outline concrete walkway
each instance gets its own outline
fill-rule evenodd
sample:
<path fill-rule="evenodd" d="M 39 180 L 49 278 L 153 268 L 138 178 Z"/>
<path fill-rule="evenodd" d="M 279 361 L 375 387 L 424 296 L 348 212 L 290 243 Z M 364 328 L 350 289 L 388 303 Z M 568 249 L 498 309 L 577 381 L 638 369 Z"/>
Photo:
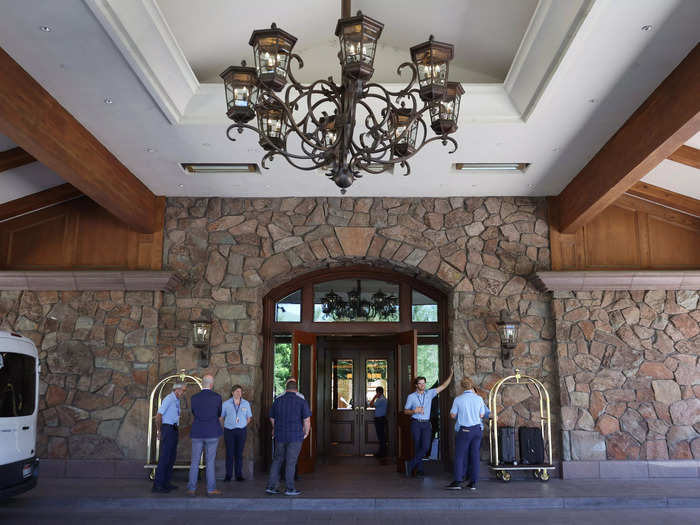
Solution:
<path fill-rule="evenodd" d="M 55 479 L 42 479 L 35 490 L 0 505 L 0 510 L 41 509 L 45 510 L 69 508 L 82 511 L 153 510 L 199 510 L 240 509 L 248 511 L 295 510 L 435 510 L 453 511 L 464 510 L 572 509 L 675 508 L 700 509 L 700 480 L 672 479 L 661 481 L 574 481 L 554 479 L 546 483 L 533 480 L 512 481 L 508 483 L 497 481 L 482 481 L 477 491 L 447 491 L 442 488 L 450 481 L 448 476 L 429 476 L 423 479 L 401 477 L 393 471 L 390 476 L 372 479 L 330 478 L 318 479 L 312 475 L 303 477 L 296 486 L 304 493 L 296 498 L 265 495 L 265 479 L 243 482 L 217 483 L 224 495 L 214 498 L 205 497 L 202 481 L 196 497 L 187 497 L 184 479 L 174 480 L 181 488 L 168 494 L 152 494 L 149 480 Z"/>

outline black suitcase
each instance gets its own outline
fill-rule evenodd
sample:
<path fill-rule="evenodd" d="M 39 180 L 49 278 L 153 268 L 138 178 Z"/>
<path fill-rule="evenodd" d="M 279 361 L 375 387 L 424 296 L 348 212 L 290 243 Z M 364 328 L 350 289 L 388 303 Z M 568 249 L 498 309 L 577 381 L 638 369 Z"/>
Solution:
<path fill-rule="evenodd" d="M 516 458 L 515 435 L 515 427 L 498 427 L 498 443 L 500 464 L 517 464 Z"/>
<path fill-rule="evenodd" d="M 520 455 L 520 460 L 521 464 L 530 465 L 540 465 L 544 463 L 544 443 L 540 429 L 531 427 L 519 427 L 518 432 Z"/>

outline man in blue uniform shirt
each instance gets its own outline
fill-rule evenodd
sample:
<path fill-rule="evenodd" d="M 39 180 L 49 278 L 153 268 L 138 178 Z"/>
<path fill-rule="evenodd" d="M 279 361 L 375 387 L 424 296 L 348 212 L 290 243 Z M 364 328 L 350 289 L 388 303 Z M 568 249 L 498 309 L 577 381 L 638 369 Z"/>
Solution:
<path fill-rule="evenodd" d="M 195 495 L 199 470 L 199 463 L 202 452 L 205 448 L 206 468 L 207 495 L 212 496 L 222 494 L 216 489 L 215 470 L 215 459 L 219 439 L 223 432 L 219 419 L 222 412 L 222 397 L 212 390 L 214 382 L 213 376 L 208 374 L 202 378 L 202 391 L 191 397 L 191 408 L 194 418 L 191 430 L 192 449 L 188 488 L 188 495 Z"/>
<path fill-rule="evenodd" d="M 171 484 L 170 481 L 176 457 L 178 440 L 178 428 L 180 412 L 180 399 L 186 391 L 186 383 L 177 382 L 173 384 L 172 391 L 163 400 L 155 418 L 157 437 L 160 441 L 158 464 L 156 470 L 152 492 L 166 493 L 178 487 Z"/>
<path fill-rule="evenodd" d="M 222 408 L 221 420 L 224 426 L 224 437 L 226 448 L 226 473 L 224 481 L 231 481 L 235 461 L 235 471 L 236 481 L 244 481 L 242 473 L 242 456 L 245 445 L 247 432 L 246 428 L 252 419 L 252 411 L 249 402 L 242 398 L 242 388 L 239 384 L 232 387 L 232 394 L 231 398 L 224 402 Z"/>
<path fill-rule="evenodd" d="M 378 441 L 379 441 L 379 450 L 375 455 L 378 457 L 386 457 L 386 438 L 387 412 L 388 402 L 384 394 L 384 389 L 381 385 L 376 388 L 376 393 L 369 405 L 375 409 L 374 419 L 374 423 Z"/>
<path fill-rule="evenodd" d="M 455 398 L 450 413 L 451 418 L 456 420 L 455 429 L 455 448 L 454 481 L 445 488 L 452 490 L 462 490 L 463 482 L 467 481 L 467 488 L 475 491 L 479 476 L 480 459 L 479 455 L 483 431 L 482 418 L 487 415 L 488 411 L 482 398 L 475 393 L 473 381 L 468 377 L 464 377 L 461 382 L 463 393 Z"/>
<path fill-rule="evenodd" d="M 407 397 L 404 409 L 405 414 L 412 415 L 411 432 L 414 448 L 414 457 L 405 463 L 406 476 L 414 474 L 418 476 L 424 476 L 423 459 L 427 452 L 430 445 L 432 428 L 430 421 L 431 405 L 433 398 L 446 388 L 452 380 L 453 372 L 451 371 L 447 380 L 434 389 L 426 390 L 426 378 L 421 376 L 417 377 L 414 382 L 416 390 Z"/>

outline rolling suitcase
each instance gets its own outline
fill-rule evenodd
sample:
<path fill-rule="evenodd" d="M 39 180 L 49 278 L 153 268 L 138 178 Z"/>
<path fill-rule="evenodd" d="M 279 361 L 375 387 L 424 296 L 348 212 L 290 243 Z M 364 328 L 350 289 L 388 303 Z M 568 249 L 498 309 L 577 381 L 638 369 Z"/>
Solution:
<path fill-rule="evenodd" d="M 511 464 L 517 464 L 515 446 L 515 427 L 498 427 L 498 443 L 500 463 Z"/>
<path fill-rule="evenodd" d="M 521 464 L 530 465 L 540 465 L 544 463 L 544 444 L 540 428 L 526 427 L 519 427 L 518 432 L 520 455 L 520 460 Z"/>

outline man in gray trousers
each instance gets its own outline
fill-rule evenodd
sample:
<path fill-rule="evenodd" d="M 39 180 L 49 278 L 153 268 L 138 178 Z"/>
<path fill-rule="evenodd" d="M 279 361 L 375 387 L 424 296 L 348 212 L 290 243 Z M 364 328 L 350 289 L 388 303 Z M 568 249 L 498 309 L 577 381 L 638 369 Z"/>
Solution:
<path fill-rule="evenodd" d="M 281 465 L 285 461 L 285 474 L 286 486 L 285 495 L 294 497 L 302 493 L 294 487 L 294 478 L 297 461 L 303 442 L 309 436 L 311 412 L 307 401 L 297 394 L 298 389 L 296 380 L 290 378 L 286 385 L 286 392 L 274 400 L 270 413 L 270 420 L 273 428 L 274 448 L 274 456 L 270 471 L 270 475 L 266 490 L 267 494 L 279 494 L 277 487 L 280 475 Z"/>
<path fill-rule="evenodd" d="M 212 375 L 205 375 L 202 380 L 202 391 L 191 397 L 191 408 L 194 418 L 191 430 L 192 449 L 188 488 L 188 494 L 194 496 L 196 491 L 200 457 L 204 448 L 205 452 L 206 464 L 207 496 L 221 495 L 221 491 L 216 489 L 215 472 L 215 461 L 219 438 L 224 433 L 219 419 L 222 412 L 222 397 L 211 389 L 215 381 Z"/>

